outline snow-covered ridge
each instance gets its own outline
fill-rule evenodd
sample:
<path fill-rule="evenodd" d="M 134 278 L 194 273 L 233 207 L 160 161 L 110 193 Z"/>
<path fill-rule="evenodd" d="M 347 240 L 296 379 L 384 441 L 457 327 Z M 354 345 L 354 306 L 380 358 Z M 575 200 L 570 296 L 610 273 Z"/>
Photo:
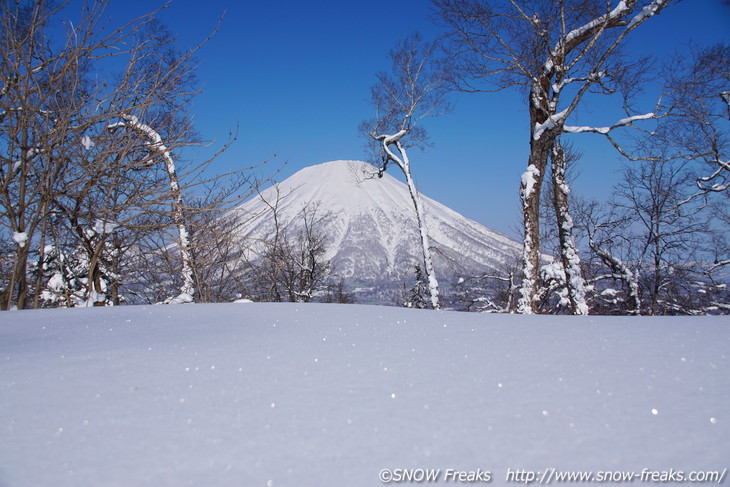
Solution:
<path fill-rule="evenodd" d="M 387 173 L 380 179 L 374 166 L 361 161 L 334 161 L 304 168 L 279 184 L 279 216 L 282 226 L 297 225 L 303 206 L 319 202 L 319 212 L 332 214 L 325 228 L 331 239 L 329 256 L 332 260 L 335 274 L 358 284 L 381 283 L 385 280 L 402 283 L 404 279 L 411 280 L 413 275 L 413 265 L 421 262 L 414 208 L 406 185 Z M 474 275 L 499 268 L 519 254 L 521 246 L 517 242 L 472 220 L 468 219 L 435 200 L 422 195 L 429 235 L 437 251 L 434 257 L 437 276 L 447 282 L 457 277 Z M 261 198 L 272 204 L 276 201 L 277 195 L 275 188 L 268 188 L 236 210 L 241 217 L 249 220 L 243 237 L 265 238 L 274 230 L 270 210 Z"/>

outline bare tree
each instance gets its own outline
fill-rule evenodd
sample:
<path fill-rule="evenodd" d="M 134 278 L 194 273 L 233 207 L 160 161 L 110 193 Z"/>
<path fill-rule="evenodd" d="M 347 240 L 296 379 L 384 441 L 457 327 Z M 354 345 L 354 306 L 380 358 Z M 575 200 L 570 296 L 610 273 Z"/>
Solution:
<path fill-rule="evenodd" d="M 626 169 L 622 182 L 618 186 L 614 205 L 623 210 L 625 225 L 622 231 L 631 232 L 632 225 L 640 230 L 635 236 L 638 240 L 636 260 L 642 264 L 650 315 L 662 314 L 662 307 L 666 308 L 673 299 L 666 291 L 678 278 L 679 264 L 701 260 L 701 249 L 710 225 L 699 206 L 681 212 L 678 204 L 686 195 L 691 174 L 681 165 L 658 161 L 650 161 Z"/>
<path fill-rule="evenodd" d="M 602 205 L 595 201 L 578 201 L 576 206 L 577 228 L 583 232 L 589 249 L 588 258 L 584 261 L 586 280 L 586 287 L 592 312 L 598 314 L 624 314 L 641 315 L 640 264 L 634 257 L 638 254 L 632 250 L 636 242 L 626 230 L 630 225 L 625 212 L 621 212 L 617 207 L 606 204 Z"/>
<path fill-rule="evenodd" d="M 524 230 L 522 284 L 518 310 L 523 313 L 536 313 L 540 260 L 539 210 L 541 189 L 551 155 L 555 164 L 560 165 L 559 136 L 564 133 L 592 132 L 602 134 L 620 149 L 610 134 L 614 129 L 629 125 L 638 120 L 654 117 L 655 113 L 631 114 L 629 104 L 624 103 L 628 116 L 605 127 L 570 126 L 565 123 L 588 93 L 611 94 L 621 91 L 627 101 L 640 73 L 620 54 L 620 48 L 628 34 L 672 2 L 666 0 L 586 2 L 582 0 L 493 2 L 486 0 L 433 0 L 440 17 L 450 30 L 452 52 L 458 64 L 460 88 L 467 91 L 493 91 L 518 86 L 526 92 L 530 119 L 530 152 L 526 169 L 520 184 Z M 578 253 L 572 241 L 569 209 L 560 202 L 557 225 L 565 230 L 560 232 L 563 259 L 573 263 L 564 267 L 573 313 L 584 314 L 588 311 L 583 295 Z M 560 176 L 560 168 L 554 174 Z"/>
<path fill-rule="evenodd" d="M 355 295 L 347 290 L 344 280 L 340 279 L 336 284 L 332 283 L 327 285 L 325 293 L 322 299 L 322 302 L 329 303 L 351 304 L 356 302 Z"/>
<path fill-rule="evenodd" d="M 59 52 L 53 52 L 46 45 L 46 22 L 59 10 L 44 4 L 24 5 L 3 2 L 0 8 L 0 27 L 2 31 L 0 52 L 0 138 L 3 147 L 0 156 L 0 194 L 2 223 L 14 241 L 13 264 L 7 285 L 0 295 L 0 306 L 3 310 L 15 305 L 21 309 L 27 307 L 29 298 L 28 262 L 33 240 L 47 225 L 46 216 L 53 196 L 68 164 L 64 152 L 64 143 L 69 131 L 75 103 L 78 73 L 83 70 L 83 64 L 78 63 L 81 53 L 69 46 Z"/>
<path fill-rule="evenodd" d="M 328 276 L 331 266 L 330 262 L 325 258 L 328 248 L 329 237 L 324 231 L 324 227 L 331 214 L 321 211 L 319 202 L 314 202 L 303 207 L 300 213 L 300 226 L 293 239 L 291 247 L 287 249 L 288 258 L 286 271 L 284 274 L 286 287 L 290 301 L 303 302 L 308 302 L 313 300 Z"/>
<path fill-rule="evenodd" d="M 466 278 L 460 278 L 455 287 L 457 291 L 455 297 L 457 304 L 463 306 L 466 311 L 472 311 L 492 313 L 513 313 L 515 309 L 515 303 L 517 288 L 516 276 L 518 268 L 505 262 L 504 268 L 499 271 Z"/>
<path fill-rule="evenodd" d="M 282 221 L 281 208 L 287 203 L 286 198 L 292 194 L 281 195 L 279 186 L 274 184 L 275 196 L 271 201 L 266 199 L 260 194 L 272 226 L 270 234 L 260 242 L 252 244 L 243 255 L 244 264 L 247 268 L 246 279 L 250 296 L 256 300 L 280 302 L 308 302 L 314 300 L 319 292 L 324 292 L 325 281 L 329 276 L 331 265 L 326 256 L 328 248 L 329 237 L 325 232 L 331 213 L 321 211 L 319 202 L 310 202 L 302 207 L 291 221 Z"/>
<path fill-rule="evenodd" d="M 284 248 L 288 246 L 287 237 L 284 231 L 284 225 L 281 219 L 280 206 L 288 195 L 282 195 L 278 184 L 274 184 L 273 189 L 275 193 L 275 197 L 269 200 L 260 192 L 259 197 L 266 207 L 266 212 L 271 215 L 267 219 L 274 227 L 267 237 L 259 242 L 254 242 L 242 256 L 246 267 L 246 281 L 251 283 L 251 288 L 248 295 L 255 300 L 281 302 L 286 299 L 281 287 L 282 275 L 287 257 Z"/>
<path fill-rule="evenodd" d="M 202 194 L 188 198 L 184 205 L 185 211 L 184 219 L 187 223 L 189 234 L 189 248 L 191 260 L 191 267 L 196 293 L 196 300 L 202 302 L 229 302 L 248 294 L 249 285 L 245 280 L 244 254 L 247 243 L 242 237 L 246 222 L 234 209 L 254 193 L 261 183 L 246 171 L 237 174 L 223 183 L 215 178 L 204 186 Z M 171 273 L 172 269 L 165 272 Z"/>
<path fill-rule="evenodd" d="M 701 295 L 705 298 L 714 294 L 715 271 L 730 262 L 727 257 L 728 247 L 721 235 L 727 232 L 729 203 L 728 129 L 730 125 L 727 89 L 730 78 L 730 48 L 722 43 L 703 49 L 692 48 L 691 56 L 677 55 L 664 68 L 665 98 L 670 109 L 654 130 L 638 140 L 633 151 L 634 167 L 627 169 L 617 194 L 621 206 L 634 208 L 595 225 L 589 241 L 592 250 L 612 269 L 612 276 L 623 275 L 626 282 L 631 284 L 631 308 L 637 315 L 640 311 L 639 289 L 646 296 L 647 312 L 651 314 L 706 309 L 710 309 L 717 304 L 704 298 L 693 303 L 686 297 Z M 637 235 L 633 235 L 634 243 L 626 243 L 626 235 L 631 235 L 638 217 L 647 235 L 653 235 L 654 243 L 649 250 Z M 631 264 L 615 255 L 617 248 L 607 244 L 622 238 L 624 246 L 631 246 Z M 686 227 L 692 231 L 676 240 L 670 236 Z M 650 265 L 641 256 L 654 255 Z M 687 256 L 697 256 L 697 262 L 688 261 Z M 683 250 L 677 253 L 672 250 L 676 245 Z M 693 181 L 696 187 L 693 192 L 689 187 Z"/>
<path fill-rule="evenodd" d="M 72 277 L 85 285 L 85 305 L 121 302 L 119 287 L 123 276 L 131 276 L 129 262 L 142 262 L 138 257 L 144 240 L 166 234 L 169 227 L 178 228 L 177 246 L 183 254 L 181 296 L 192 296 L 192 277 L 182 206 L 184 190 L 199 182 L 202 169 L 210 160 L 182 171 L 173 164 L 173 152 L 199 141 L 185 107 L 197 92 L 193 56 L 199 47 L 182 53 L 174 48 L 174 36 L 149 13 L 115 30 L 103 21 L 108 1 L 96 0 L 83 7 L 78 20 L 66 22 L 67 30 L 61 38 L 53 38 L 47 25 L 63 19 L 65 3 L 56 9 L 46 1 L 2 3 L 2 52 L 0 60 L 0 148 L 0 223 L 16 243 L 13 270 L 0 296 L 2 308 L 29 306 L 29 288 L 34 287 L 34 305 L 38 306 L 50 273 L 48 251 L 57 259 L 81 251 L 85 275 Z M 100 78 L 96 65 L 111 57 L 124 70 L 113 78 Z M 29 281 L 28 264 L 31 249 L 37 249 L 37 268 L 46 265 L 46 271 L 37 273 L 33 282 Z"/>
<path fill-rule="evenodd" d="M 415 211 L 421 243 L 425 277 L 428 283 L 431 307 L 439 309 L 439 285 L 434 271 L 425 214 L 413 177 L 411 162 L 408 153 L 408 148 L 425 146 L 428 142 L 426 131 L 419 123 L 425 118 L 440 115 L 448 111 L 449 105 L 447 100 L 450 71 L 446 60 L 438 56 L 438 44 L 424 42 L 419 34 L 412 34 L 391 51 L 392 73 L 377 73 L 378 83 L 371 88 L 372 100 L 376 113 L 375 119 L 363 122 L 360 129 L 376 142 L 375 149 L 380 156 L 380 176 L 386 171 L 390 163 L 395 164 L 404 174 Z"/>
<path fill-rule="evenodd" d="M 730 184 L 730 45 L 718 44 L 704 49 L 693 49 L 690 59 L 685 56 L 678 56 L 669 63 L 665 70 L 668 90 L 675 104 L 674 115 L 661 124 L 653 135 L 674 150 L 673 157 L 698 162 L 696 181 L 697 189 L 689 198 L 706 197 L 714 193 L 724 193 L 726 198 Z"/>

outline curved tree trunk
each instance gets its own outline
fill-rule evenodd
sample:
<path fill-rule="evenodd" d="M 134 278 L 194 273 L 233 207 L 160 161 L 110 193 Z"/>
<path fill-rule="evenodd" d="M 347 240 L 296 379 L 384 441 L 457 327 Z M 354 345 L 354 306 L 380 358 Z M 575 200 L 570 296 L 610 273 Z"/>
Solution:
<path fill-rule="evenodd" d="M 394 135 L 381 135 L 377 136 L 373 135 L 374 139 L 380 141 L 383 149 L 387 155 L 389 160 L 394 162 L 401 170 L 406 178 L 408 188 L 415 209 L 421 244 L 424 266 L 424 270 L 429 287 L 430 300 L 433 309 L 440 309 L 439 290 L 439 286 L 433 266 L 430 248 L 429 238 L 426 226 L 425 217 L 420 197 L 412 177 L 410 167 L 410 162 L 405 147 L 401 144 L 400 140 L 408 131 L 402 130 Z M 400 157 L 394 153 L 390 145 L 395 145 L 398 150 Z"/>
<path fill-rule="evenodd" d="M 147 137 L 149 141 L 149 149 L 162 157 L 169 177 L 172 206 L 172 220 L 178 230 L 178 246 L 182 259 L 181 278 L 182 283 L 179 296 L 169 298 L 164 302 L 173 304 L 193 302 L 195 289 L 192 262 L 192 254 L 190 249 L 189 236 L 183 213 L 184 207 L 176 168 L 169 149 L 165 146 L 159 133 L 150 126 L 142 123 L 135 115 L 121 114 L 125 122 L 112 125 L 108 128 L 114 129 L 117 125 L 128 125 L 133 129 Z"/>

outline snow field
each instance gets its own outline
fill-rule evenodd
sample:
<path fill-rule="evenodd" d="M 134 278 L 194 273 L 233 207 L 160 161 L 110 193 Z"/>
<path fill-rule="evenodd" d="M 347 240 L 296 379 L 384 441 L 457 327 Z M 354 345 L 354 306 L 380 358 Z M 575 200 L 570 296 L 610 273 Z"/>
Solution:
<path fill-rule="evenodd" d="M 502 485 L 508 469 L 620 470 L 663 469 L 701 470 L 730 468 L 730 337 L 727 317 L 659 318 L 485 315 L 354 305 L 250 304 L 161 306 L 9 312 L 0 314 L 0 486 L 335 486 L 377 486 L 382 468 L 431 468 L 493 471 L 493 485 Z"/>

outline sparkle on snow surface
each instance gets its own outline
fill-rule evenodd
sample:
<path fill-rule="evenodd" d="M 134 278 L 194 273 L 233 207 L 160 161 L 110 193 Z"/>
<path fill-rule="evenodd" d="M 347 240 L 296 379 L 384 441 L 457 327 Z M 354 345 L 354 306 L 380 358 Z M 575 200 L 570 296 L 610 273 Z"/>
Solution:
<path fill-rule="evenodd" d="M 562 317 L 466 314 L 356 305 L 245 304 L 195 305 L 6 312 L 0 315 L 0 486 L 304 486 L 378 486 L 378 472 L 384 468 L 431 468 L 493 471 L 493 485 L 503 485 L 507 469 L 542 469 L 550 467 L 567 470 L 718 469 L 729 467 L 730 437 L 730 337 L 727 317 L 680 318 Z"/>

